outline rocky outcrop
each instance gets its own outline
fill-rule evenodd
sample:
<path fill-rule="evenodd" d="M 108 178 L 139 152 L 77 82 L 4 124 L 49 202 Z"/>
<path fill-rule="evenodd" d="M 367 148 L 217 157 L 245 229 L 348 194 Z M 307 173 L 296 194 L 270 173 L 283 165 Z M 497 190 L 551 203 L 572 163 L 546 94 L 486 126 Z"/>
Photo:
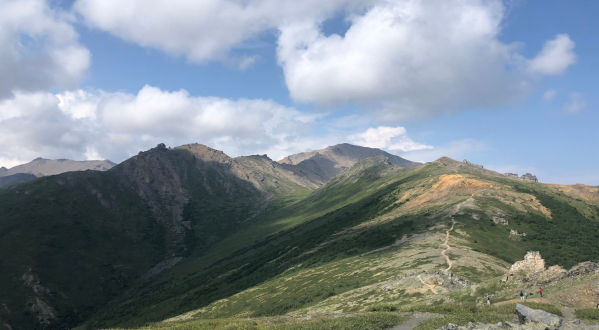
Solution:
<path fill-rule="evenodd" d="M 510 229 L 510 236 L 521 236 L 525 237 L 526 235 L 526 233 L 519 233 L 518 231 L 514 229 Z"/>
<path fill-rule="evenodd" d="M 583 324 L 580 320 L 566 321 L 559 316 L 540 310 L 536 310 L 517 303 L 516 310 L 516 314 L 518 318 L 518 323 L 506 322 L 501 322 L 494 324 L 475 323 L 471 322 L 465 325 L 461 326 L 449 323 L 443 326 L 440 330 L 528 330 L 599 330 L 599 325 L 589 325 Z"/>
<path fill-rule="evenodd" d="M 532 322 L 535 323 L 540 323 L 545 325 L 552 330 L 556 330 L 560 328 L 564 319 L 556 315 L 540 310 L 536 310 L 528 307 L 521 304 L 516 304 L 516 311 L 518 318 L 520 324 L 524 324 Z"/>
<path fill-rule="evenodd" d="M 470 162 L 465 159 L 464 158 L 463 163 L 464 163 L 468 165 L 478 167 L 482 169 L 483 168 L 485 167 L 482 165 L 475 164 Z"/>
<path fill-rule="evenodd" d="M 526 173 L 520 177 L 521 180 L 528 181 L 538 182 L 538 180 L 536 176 L 529 173 Z"/>
<path fill-rule="evenodd" d="M 510 274 L 514 274 L 523 271 L 526 273 L 534 273 L 541 272 L 545 271 L 545 262 L 538 251 L 533 252 L 529 252 L 525 255 L 524 260 L 516 262 L 509 270 Z"/>
<path fill-rule="evenodd" d="M 592 262 L 586 261 L 588 262 L 583 262 L 573 267 L 567 271 L 559 266 L 554 266 L 550 267 L 547 271 L 540 275 L 538 279 L 539 285 L 547 285 L 554 282 L 567 278 L 576 278 L 584 275 L 591 274 L 599 272 L 599 263 Z M 599 293 L 599 287 L 597 291 Z"/>
<path fill-rule="evenodd" d="M 519 177 L 518 174 L 512 173 L 505 173 L 504 176 L 513 179 L 517 179 L 525 181 L 538 182 L 538 180 L 536 176 L 529 173 L 523 174 L 523 175 Z"/>
<path fill-rule="evenodd" d="M 448 157 L 442 157 L 433 162 L 447 168 L 448 170 L 456 172 L 466 171 L 467 172 L 498 177 L 504 177 L 504 175 L 494 171 L 485 168 L 481 165 L 475 164 L 470 162 L 466 160 L 460 162 L 460 161 L 455 160 Z"/>

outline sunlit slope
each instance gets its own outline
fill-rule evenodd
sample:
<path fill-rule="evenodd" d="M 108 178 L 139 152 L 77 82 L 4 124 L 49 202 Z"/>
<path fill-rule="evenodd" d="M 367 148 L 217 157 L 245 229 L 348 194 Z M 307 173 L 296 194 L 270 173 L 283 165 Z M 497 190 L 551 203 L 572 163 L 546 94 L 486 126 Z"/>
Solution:
<path fill-rule="evenodd" d="M 429 299 L 428 295 L 445 294 L 466 289 L 452 284 L 447 270 L 473 285 L 502 274 L 512 262 L 520 259 L 529 250 L 540 250 L 549 263 L 569 267 L 580 261 L 597 260 L 599 225 L 594 219 L 599 211 L 595 205 L 559 192 L 553 186 L 510 179 L 491 171 L 445 158 L 410 170 L 394 166 L 380 157 L 360 162 L 302 200 L 280 208 L 268 208 L 254 226 L 239 232 L 217 245 L 195 260 L 182 264 L 149 285 L 116 302 L 84 326 L 89 327 L 136 324 L 159 320 L 192 310 L 195 317 L 256 316 L 322 311 L 355 310 L 392 300 L 413 304 Z M 400 288 L 406 292 L 390 294 L 385 286 Z M 413 272 L 428 271 L 418 277 Z M 395 281 L 394 277 L 405 277 Z"/>

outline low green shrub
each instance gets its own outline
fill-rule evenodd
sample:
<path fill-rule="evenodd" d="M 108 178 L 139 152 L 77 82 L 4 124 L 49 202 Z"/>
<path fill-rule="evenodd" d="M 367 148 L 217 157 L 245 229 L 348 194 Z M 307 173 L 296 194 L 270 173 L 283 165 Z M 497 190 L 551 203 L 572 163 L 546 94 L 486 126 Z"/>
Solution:
<path fill-rule="evenodd" d="M 594 320 L 599 320 L 599 309 L 587 308 L 589 309 L 576 309 L 575 312 L 576 317 L 581 319 Z"/>
<path fill-rule="evenodd" d="M 392 312 L 397 310 L 397 308 L 396 306 L 388 305 L 381 305 L 379 306 L 373 306 L 368 309 L 368 311 L 373 312 L 377 312 L 381 311 L 386 312 Z"/>

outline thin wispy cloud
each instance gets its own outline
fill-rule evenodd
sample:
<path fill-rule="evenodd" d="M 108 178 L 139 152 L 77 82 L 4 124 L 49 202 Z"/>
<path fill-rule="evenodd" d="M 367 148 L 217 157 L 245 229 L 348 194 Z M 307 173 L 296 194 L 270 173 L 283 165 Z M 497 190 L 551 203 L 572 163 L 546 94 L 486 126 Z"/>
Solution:
<path fill-rule="evenodd" d="M 586 102 L 584 97 L 581 93 L 575 92 L 573 92 L 569 94 L 569 101 L 565 104 L 563 108 L 565 113 L 568 114 L 576 114 L 583 110 L 586 106 Z"/>

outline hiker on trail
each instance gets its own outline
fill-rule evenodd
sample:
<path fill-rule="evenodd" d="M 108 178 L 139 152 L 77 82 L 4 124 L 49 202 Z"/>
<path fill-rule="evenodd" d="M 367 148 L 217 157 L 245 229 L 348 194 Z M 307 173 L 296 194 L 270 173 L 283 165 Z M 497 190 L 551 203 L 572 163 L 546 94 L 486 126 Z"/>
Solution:
<path fill-rule="evenodd" d="M 490 296 L 487 296 L 487 305 L 490 305 L 491 304 L 490 300 Z"/>
<path fill-rule="evenodd" d="M 525 291 L 524 296 L 524 297 L 526 301 L 529 294 L 527 291 Z"/>
<path fill-rule="evenodd" d="M 524 295 L 522 291 L 520 291 L 520 296 L 521 300 L 524 300 Z"/>
<path fill-rule="evenodd" d="M 543 291 L 541 287 L 540 286 L 539 291 L 541 298 L 543 297 Z"/>

